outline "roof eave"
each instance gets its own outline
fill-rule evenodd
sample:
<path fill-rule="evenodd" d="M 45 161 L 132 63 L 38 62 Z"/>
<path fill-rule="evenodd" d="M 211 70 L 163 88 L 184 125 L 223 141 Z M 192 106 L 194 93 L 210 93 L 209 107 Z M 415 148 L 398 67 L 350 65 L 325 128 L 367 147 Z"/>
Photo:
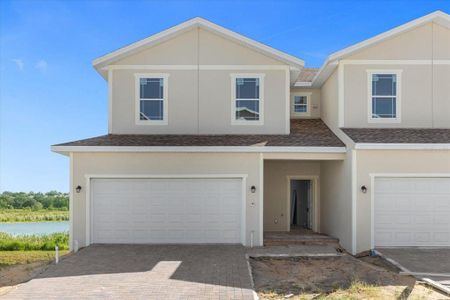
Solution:
<path fill-rule="evenodd" d="M 204 153 L 284 153 L 346 153 L 346 147 L 310 146 L 66 146 L 54 145 L 50 147 L 52 151 L 61 154 L 66 155 L 71 152 L 159 152 Z"/>

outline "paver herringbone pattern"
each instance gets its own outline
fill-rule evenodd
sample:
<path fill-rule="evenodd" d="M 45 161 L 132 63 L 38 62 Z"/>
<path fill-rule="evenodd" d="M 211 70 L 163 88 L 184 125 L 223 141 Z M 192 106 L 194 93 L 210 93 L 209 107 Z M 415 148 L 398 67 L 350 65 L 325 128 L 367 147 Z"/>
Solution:
<path fill-rule="evenodd" d="M 9 293 L 3 296 L 4 299 L 253 299 L 253 293 L 245 255 L 245 248 L 236 245 L 93 245 L 63 260 L 57 265 L 53 265 L 38 277 L 26 283 L 20 285 Z"/>

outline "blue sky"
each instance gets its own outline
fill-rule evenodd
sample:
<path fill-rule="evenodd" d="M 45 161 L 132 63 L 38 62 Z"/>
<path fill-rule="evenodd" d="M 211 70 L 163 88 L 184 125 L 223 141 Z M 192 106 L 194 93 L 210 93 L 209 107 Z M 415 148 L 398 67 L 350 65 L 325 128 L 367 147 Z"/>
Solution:
<path fill-rule="evenodd" d="M 244 1 L 75 1 L 13 1 L 1 0 L 0 8 L 0 191 L 68 191 L 69 158 L 50 152 L 51 144 L 105 134 L 107 130 L 107 84 L 91 67 L 91 61 L 95 58 L 196 16 L 200 16 L 225 27 L 305 60 L 307 66 L 320 66 L 326 57 L 331 53 L 438 9 L 450 13 L 450 1 Z"/>

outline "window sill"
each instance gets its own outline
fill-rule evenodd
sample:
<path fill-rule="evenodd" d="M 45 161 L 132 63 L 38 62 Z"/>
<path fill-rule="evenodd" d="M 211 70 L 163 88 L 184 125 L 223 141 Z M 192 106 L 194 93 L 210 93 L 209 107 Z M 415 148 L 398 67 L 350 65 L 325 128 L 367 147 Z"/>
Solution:
<path fill-rule="evenodd" d="M 395 118 L 369 118 L 368 121 L 368 123 L 383 123 L 381 124 L 391 123 L 396 124 L 401 123 L 401 119 L 397 118 L 393 119 Z"/>
<path fill-rule="evenodd" d="M 234 119 L 231 123 L 231 125 L 240 125 L 245 126 L 249 125 L 251 126 L 260 125 L 258 126 L 264 125 L 264 122 L 260 120 L 258 121 L 234 121 Z"/>
<path fill-rule="evenodd" d="M 168 125 L 168 121 L 166 120 L 157 121 L 153 121 L 149 120 L 150 121 L 144 121 L 138 120 L 134 123 L 137 125 L 152 126 L 161 126 Z"/>
<path fill-rule="evenodd" d="M 307 112 L 305 113 L 295 113 L 291 114 L 291 117 L 294 118 L 311 117 L 311 113 Z"/>

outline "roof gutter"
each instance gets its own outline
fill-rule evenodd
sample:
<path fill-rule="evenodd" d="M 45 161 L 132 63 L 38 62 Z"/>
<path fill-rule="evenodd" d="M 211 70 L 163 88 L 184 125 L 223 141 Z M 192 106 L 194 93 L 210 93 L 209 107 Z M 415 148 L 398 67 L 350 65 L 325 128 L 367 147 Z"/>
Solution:
<path fill-rule="evenodd" d="M 305 147 L 269 146 L 59 146 L 55 146 L 51 146 L 51 150 L 54 152 L 67 155 L 67 153 L 74 152 L 133 152 L 140 153 L 145 152 L 156 153 L 154 152 L 177 153 L 346 153 L 346 147 Z"/>
<path fill-rule="evenodd" d="M 450 143 L 355 143 L 355 149 L 366 150 L 450 150 Z"/>

